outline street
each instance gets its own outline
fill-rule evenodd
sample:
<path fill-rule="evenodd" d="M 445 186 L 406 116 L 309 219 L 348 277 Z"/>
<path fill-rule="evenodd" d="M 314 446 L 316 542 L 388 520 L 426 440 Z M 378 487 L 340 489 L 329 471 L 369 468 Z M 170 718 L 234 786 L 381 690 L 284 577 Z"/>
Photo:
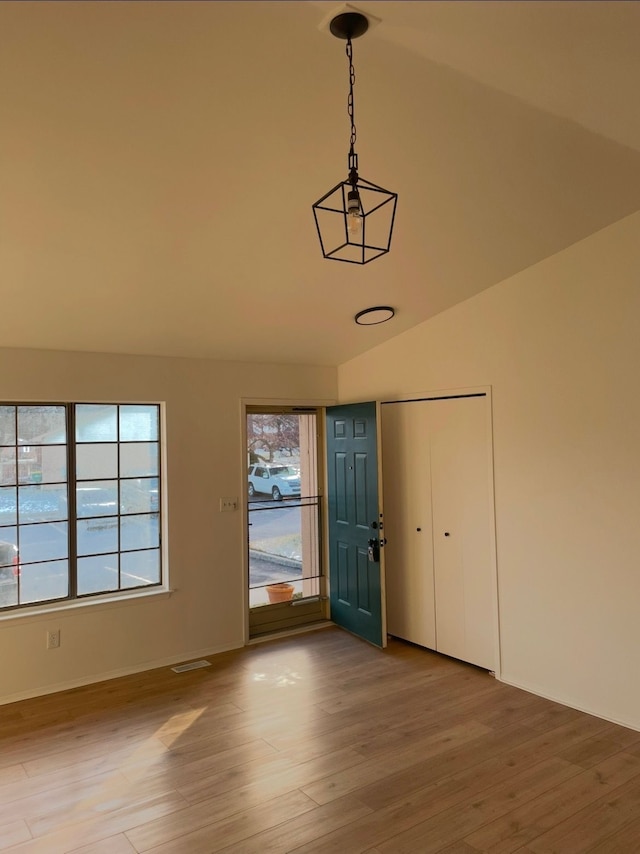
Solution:
<path fill-rule="evenodd" d="M 302 593 L 302 558 L 301 535 L 303 513 L 310 513 L 317 520 L 317 499 L 287 499 L 277 502 L 270 499 L 252 498 L 248 503 L 249 519 L 249 573 L 250 603 L 252 607 L 267 604 L 268 600 L 265 585 L 285 581 L 294 584 L 295 592 Z"/>
<path fill-rule="evenodd" d="M 120 586 L 129 587 L 156 582 L 159 568 L 159 531 L 157 513 L 122 517 L 119 539 L 117 517 L 79 519 L 77 525 L 78 574 L 78 594 L 83 594 L 118 589 L 118 549 L 126 549 L 120 560 Z M 302 590 L 301 531 L 303 513 L 317 514 L 316 499 L 287 499 L 277 502 L 262 496 L 249 501 L 249 573 L 252 604 L 265 604 L 266 598 L 265 585 L 286 580 Z M 64 598 L 68 595 L 68 522 L 52 521 L 22 526 L 20 548 L 21 575 L 20 579 L 21 601 L 25 603 Z M 17 585 L 7 584 L 4 597 L 13 600 L 17 592 Z M 6 527 L 4 540 L 15 537 L 15 527 Z"/>
<path fill-rule="evenodd" d="M 299 534 L 301 525 L 301 514 L 300 507 L 311 502 L 307 499 L 289 499 L 277 502 L 270 499 L 259 499 L 253 498 L 248 504 L 250 530 L 250 541 L 254 539 L 265 539 Z"/>

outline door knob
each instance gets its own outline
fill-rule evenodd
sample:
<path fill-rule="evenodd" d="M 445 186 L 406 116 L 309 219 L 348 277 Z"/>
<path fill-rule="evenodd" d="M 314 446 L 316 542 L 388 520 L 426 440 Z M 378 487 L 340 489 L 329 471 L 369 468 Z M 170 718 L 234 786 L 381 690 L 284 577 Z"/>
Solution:
<path fill-rule="evenodd" d="M 448 532 L 444 532 L 444 536 L 447 537 L 451 536 L 450 535 L 450 532 L 446 531 Z"/>

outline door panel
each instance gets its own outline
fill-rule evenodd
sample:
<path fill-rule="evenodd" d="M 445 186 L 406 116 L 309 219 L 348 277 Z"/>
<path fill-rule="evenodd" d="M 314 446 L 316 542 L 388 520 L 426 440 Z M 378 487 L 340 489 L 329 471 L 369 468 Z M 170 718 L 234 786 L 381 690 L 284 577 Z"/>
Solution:
<path fill-rule="evenodd" d="M 489 669 L 495 667 L 493 601 L 493 581 L 490 532 L 492 518 L 489 488 L 491 473 L 489 468 L 487 399 L 484 397 L 439 400 L 432 405 L 429 422 L 430 432 L 433 517 L 437 643 L 438 651 Z"/>
<path fill-rule="evenodd" d="M 370 539 L 378 540 L 380 518 L 378 479 L 378 448 L 376 403 L 363 403 L 327 408 L 327 465 L 329 532 L 329 569 L 331 618 L 337 624 L 379 646 L 386 646 L 386 629 L 383 596 L 384 591 L 382 554 L 377 562 L 369 559 L 368 548 Z"/>
<path fill-rule="evenodd" d="M 389 634 L 432 649 L 436 649 L 436 636 L 432 534 L 431 479 L 429 444 L 427 422 L 429 404 L 425 400 L 408 403 L 382 405 L 381 429 L 384 452 L 383 465 L 385 492 L 385 532 L 388 540 L 385 550 L 385 568 L 387 584 L 386 604 Z"/>

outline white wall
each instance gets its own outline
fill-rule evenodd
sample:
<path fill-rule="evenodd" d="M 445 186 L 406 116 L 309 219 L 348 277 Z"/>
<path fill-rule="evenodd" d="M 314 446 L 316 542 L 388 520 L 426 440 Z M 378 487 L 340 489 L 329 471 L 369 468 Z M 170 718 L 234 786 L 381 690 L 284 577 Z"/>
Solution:
<path fill-rule="evenodd" d="M 336 396 L 336 372 L 333 368 L 247 364 L 188 359 L 170 359 L 62 352 L 0 349 L 0 400 L 65 401 L 166 401 L 166 420 L 170 582 L 176 593 L 124 603 L 111 603 L 30 616 L 0 617 L 0 702 L 94 680 L 241 646 L 244 642 L 244 591 L 243 551 L 246 541 L 241 512 L 219 514 L 220 496 L 242 496 L 246 461 L 241 442 L 241 399 L 334 400 Z M 46 629 L 61 629 L 61 647 L 56 650 L 45 650 Z"/>
<path fill-rule="evenodd" d="M 640 214 L 635 214 L 339 367 L 339 400 L 388 399 L 399 394 L 488 385 L 493 387 L 495 485 L 501 645 L 503 679 L 561 702 L 640 729 L 640 682 L 637 675 L 640 634 L 640 396 L 637 385 L 640 368 Z"/>

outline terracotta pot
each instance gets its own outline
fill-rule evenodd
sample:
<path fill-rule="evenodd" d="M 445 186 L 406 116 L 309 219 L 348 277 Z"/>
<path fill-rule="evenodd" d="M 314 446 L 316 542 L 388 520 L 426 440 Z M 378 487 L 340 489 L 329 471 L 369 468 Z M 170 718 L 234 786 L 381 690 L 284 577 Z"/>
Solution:
<path fill-rule="evenodd" d="M 266 587 L 270 603 L 277 603 L 291 600 L 294 592 L 294 585 L 284 582 L 270 585 Z"/>

